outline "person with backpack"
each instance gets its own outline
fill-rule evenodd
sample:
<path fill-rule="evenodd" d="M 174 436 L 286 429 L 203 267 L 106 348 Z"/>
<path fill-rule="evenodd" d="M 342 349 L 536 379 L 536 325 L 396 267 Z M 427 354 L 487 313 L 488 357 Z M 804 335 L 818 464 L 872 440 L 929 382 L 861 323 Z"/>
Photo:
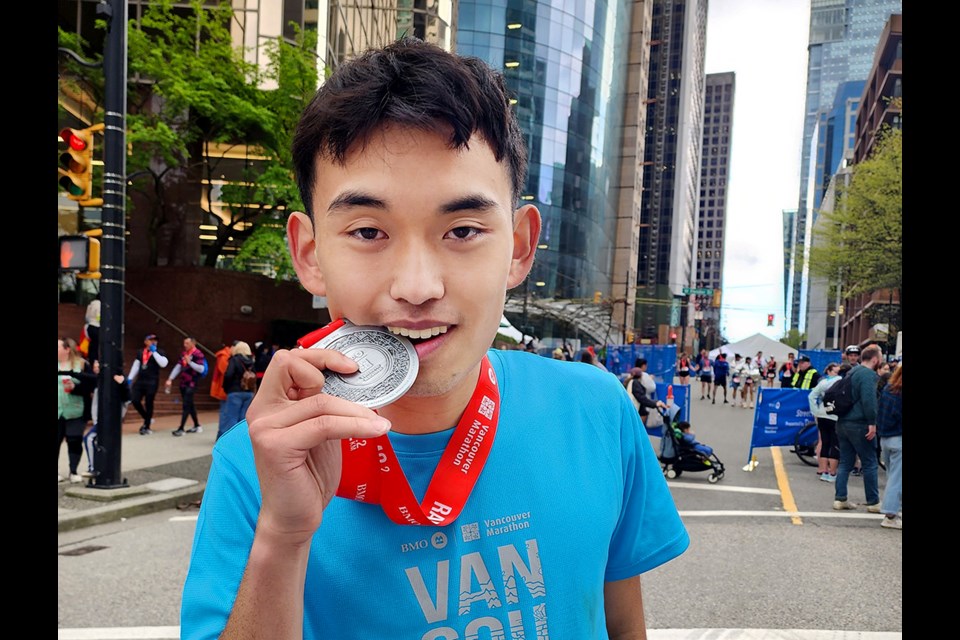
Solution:
<path fill-rule="evenodd" d="M 245 419 L 246 413 L 257 387 L 258 381 L 255 370 L 255 364 L 250 347 L 247 342 L 239 341 L 232 348 L 224 378 L 223 386 L 226 393 L 224 416 L 217 434 L 217 440 L 228 430 L 236 424 Z"/>
<path fill-rule="evenodd" d="M 837 416 L 827 412 L 823 402 L 823 394 L 834 384 L 840 380 L 838 363 L 832 362 L 825 367 L 824 375 L 808 394 L 808 401 L 810 410 L 816 421 L 819 436 L 818 455 L 818 471 L 821 481 L 830 482 L 835 482 L 839 460 L 839 450 L 836 437 L 836 428 Z"/>
<path fill-rule="evenodd" d="M 206 374 L 208 368 L 205 356 L 196 346 L 196 340 L 192 337 L 186 337 L 183 341 L 183 351 L 178 362 L 174 367 L 165 383 L 165 391 L 167 392 L 176 378 L 180 376 L 180 391 L 182 399 L 182 411 L 180 425 L 171 435 L 178 437 L 182 436 L 186 433 L 202 433 L 202 427 L 199 422 L 195 405 L 195 394 L 198 381 Z M 188 415 L 192 419 L 194 426 L 186 431 L 184 429 Z"/>
<path fill-rule="evenodd" d="M 824 396 L 825 405 L 830 402 L 832 394 L 847 388 L 852 402 L 848 410 L 836 412 L 836 403 L 833 411 L 839 416 L 836 427 L 840 456 L 835 489 L 834 510 L 852 510 L 857 507 L 848 500 L 848 478 L 855 465 L 855 460 L 859 456 L 866 500 L 866 512 L 881 513 L 878 483 L 878 459 L 875 445 L 877 417 L 877 369 L 882 360 L 882 351 L 877 345 L 871 345 L 861 352 L 860 364 L 850 369 L 840 382 L 834 384 Z"/>

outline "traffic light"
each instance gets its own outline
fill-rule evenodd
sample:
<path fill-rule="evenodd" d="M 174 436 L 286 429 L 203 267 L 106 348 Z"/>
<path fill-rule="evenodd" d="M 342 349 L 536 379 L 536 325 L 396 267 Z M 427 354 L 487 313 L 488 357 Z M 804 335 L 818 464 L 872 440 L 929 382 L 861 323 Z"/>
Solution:
<path fill-rule="evenodd" d="M 712 302 L 712 308 L 721 308 L 721 302 L 722 298 L 721 289 L 715 288 L 713 293 Z"/>
<path fill-rule="evenodd" d="M 773 315 L 772 313 L 767 315 L 767 326 L 773 326 L 774 322 L 774 313 Z"/>
<path fill-rule="evenodd" d="M 95 237 L 90 236 L 100 235 L 102 231 L 98 229 L 92 231 L 87 235 L 76 235 L 60 236 L 59 241 L 59 266 L 61 271 L 68 271 L 77 272 L 77 277 L 83 279 L 100 279 L 100 241 Z"/>
<path fill-rule="evenodd" d="M 83 129 L 64 128 L 59 135 L 60 139 L 68 146 L 60 155 L 58 173 L 60 186 L 66 190 L 68 199 L 81 202 L 92 200 L 94 133 L 103 130 L 104 126 L 102 122 Z"/>

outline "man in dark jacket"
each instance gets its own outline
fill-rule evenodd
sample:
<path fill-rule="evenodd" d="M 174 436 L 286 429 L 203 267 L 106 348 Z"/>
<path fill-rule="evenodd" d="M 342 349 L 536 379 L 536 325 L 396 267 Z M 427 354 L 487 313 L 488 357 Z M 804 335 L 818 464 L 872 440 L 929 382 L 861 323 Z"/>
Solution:
<path fill-rule="evenodd" d="M 851 377 L 853 405 L 850 411 L 838 419 L 836 431 L 839 444 L 840 458 L 835 489 L 834 510 L 856 509 L 855 505 L 848 501 L 848 478 L 859 455 L 866 501 L 866 510 L 871 513 L 880 513 L 880 500 L 878 486 L 878 460 L 875 440 L 877 415 L 877 385 L 878 377 L 876 370 L 882 360 L 882 353 L 879 346 L 872 345 L 860 352 L 860 364 L 849 370 L 845 376 Z"/>

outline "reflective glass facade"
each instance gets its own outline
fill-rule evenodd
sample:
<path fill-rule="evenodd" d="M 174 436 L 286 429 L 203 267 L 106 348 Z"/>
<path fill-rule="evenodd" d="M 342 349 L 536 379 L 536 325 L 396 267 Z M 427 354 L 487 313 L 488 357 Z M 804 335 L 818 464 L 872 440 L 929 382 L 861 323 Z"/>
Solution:
<path fill-rule="evenodd" d="M 797 245 L 790 248 L 796 260 L 802 261 L 805 250 L 805 238 L 810 237 L 813 203 L 808 197 L 810 183 L 816 183 L 815 166 L 811 168 L 811 149 L 817 145 L 811 144 L 819 118 L 818 114 L 831 110 L 839 84 L 849 81 L 865 81 L 871 72 L 878 40 L 891 14 L 902 13 L 902 0 L 811 0 L 811 11 L 807 74 L 807 85 L 801 163 L 799 202 L 797 213 Z M 786 316 L 789 320 L 789 328 L 800 328 L 807 304 L 801 289 L 801 279 L 795 279 L 785 300 Z"/>
<path fill-rule="evenodd" d="M 537 204 L 544 219 L 538 258 L 529 280 L 529 291 L 542 298 L 592 299 L 596 290 L 609 296 L 617 204 L 612 188 L 618 182 L 627 40 L 631 2 L 624 0 L 573 0 L 545 2 L 530 0 L 460 1 L 457 19 L 456 53 L 478 56 L 504 72 L 528 144 L 530 163 L 524 200 Z"/>

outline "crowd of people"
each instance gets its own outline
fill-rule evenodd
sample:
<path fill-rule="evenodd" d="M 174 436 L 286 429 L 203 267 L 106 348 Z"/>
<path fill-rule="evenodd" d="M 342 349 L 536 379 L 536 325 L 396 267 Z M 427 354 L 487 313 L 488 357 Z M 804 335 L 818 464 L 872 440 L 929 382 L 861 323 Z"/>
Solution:
<path fill-rule="evenodd" d="M 79 331 L 80 341 L 64 336 L 58 338 L 58 460 L 61 446 L 66 442 L 68 455 L 68 476 L 58 473 L 58 482 L 80 483 L 95 476 L 95 455 L 97 443 L 98 394 L 101 372 L 98 357 L 99 300 L 95 300 L 88 308 L 85 325 Z M 183 339 L 181 355 L 162 384 L 165 393 L 170 393 L 175 380 L 179 380 L 178 386 L 182 404 L 179 427 L 171 432 L 174 437 L 202 433 L 195 401 L 198 382 L 212 369 L 210 395 L 220 401 L 217 439 L 231 427 L 242 421 L 276 347 L 258 341 L 256 359 L 248 343 L 238 340 L 216 352 L 214 366 L 210 367 L 195 338 L 188 336 Z M 121 421 L 131 406 L 143 420 L 137 432 L 144 436 L 153 434 L 155 404 L 164 371 L 171 362 L 155 333 L 144 335 L 143 343 L 125 376 L 117 373 L 113 378 L 121 405 Z M 81 473 L 81 460 L 85 454 L 88 463 Z M 97 315 L 91 317 L 91 309 L 95 306 Z M 188 418 L 193 424 L 187 429 Z"/>

